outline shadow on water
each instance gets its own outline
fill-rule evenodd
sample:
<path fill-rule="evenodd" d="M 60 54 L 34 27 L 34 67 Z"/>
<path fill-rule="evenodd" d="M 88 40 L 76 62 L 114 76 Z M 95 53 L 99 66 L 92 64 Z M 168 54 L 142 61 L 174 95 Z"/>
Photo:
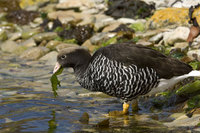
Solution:
<path fill-rule="evenodd" d="M 14 56 L 3 53 L 0 53 L 1 58 L 0 63 L 0 132 L 19 133 L 47 132 L 50 133 L 75 132 L 79 133 L 86 132 L 127 132 L 132 132 L 136 133 L 143 132 L 167 132 L 180 131 L 177 129 L 169 129 L 161 123 L 149 117 L 151 115 L 142 113 L 135 115 L 131 114 L 125 117 L 118 117 L 116 118 L 112 117 L 108 118 L 105 114 L 107 114 L 109 110 L 121 110 L 122 105 L 120 103 L 116 98 L 108 97 L 104 95 L 81 95 L 84 94 L 91 94 L 86 89 L 81 88 L 79 84 L 75 82 L 75 78 L 70 71 L 64 71 L 65 74 L 59 75 L 62 87 L 59 88 L 58 93 L 59 97 L 55 98 L 52 92 L 50 82 L 51 72 L 54 66 L 45 66 L 44 63 L 31 61 L 26 62 L 19 59 Z M 79 120 L 84 112 L 89 113 L 89 124 L 82 124 Z M 99 122 L 104 120 L 109 120 L 109 125 L 105 126 L 99 126 Z"/>

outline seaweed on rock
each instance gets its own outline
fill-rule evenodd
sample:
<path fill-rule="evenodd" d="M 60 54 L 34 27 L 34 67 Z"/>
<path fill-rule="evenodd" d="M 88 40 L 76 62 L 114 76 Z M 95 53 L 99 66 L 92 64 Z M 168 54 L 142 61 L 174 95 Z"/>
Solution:
<path fill-rule="evenodd" d="M 104 14 L 114 17 L 116 19 L 124 17 L 127 18 L 145 18 L 151 16 L 153 12 L 155 9 L 155 5 L 154 3 L 150 4 L 145 3 L 144 1 L 138 0 L 109 0 L 108 3 L 108 10 L 104 12 L 106 13 Z"/>

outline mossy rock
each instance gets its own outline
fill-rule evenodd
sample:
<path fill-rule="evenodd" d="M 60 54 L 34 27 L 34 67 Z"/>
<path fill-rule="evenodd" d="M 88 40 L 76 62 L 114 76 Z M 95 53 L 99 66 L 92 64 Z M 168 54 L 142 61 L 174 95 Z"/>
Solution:
<path fill-rule="evenodd" d="M 159 27 L 163 27 L 171 25 L 177 25 L 181 26 L 179 25 L 189 26 L 188 22 L 189 20 L 189 15 L 188 17 L 189 9 L 187 8 L 164 8 L 166 9 L 157 10 L 154 14 L 149 20 L 147 24 L 147 26 L 151 29 L 157 28 Z M 198 23 L 200 23 L 200 16 L 199 11 L 200 13 L 200 8 L 197 9 L 196 8 L 193 14 L 193 16 L 197 18 Z"/>
<path fill-rule="evenodd" d="M 0 12 L 8 12 L 18 10 L 20 9 L 19 2 L 19 0 L 0 0 Z M 23 0 L 25 1 L 27 0 Z"/>
<path fill-rule="evenodd" d="M 176 92 L 177 95 L 180 96 L 188 97 L 196 95 L 200 93 L 200 80 L 197 80 L 184 86 L 178 89 Z"/>
<path fill-rule="evenodd" d="M 145 25 L 143 23 L 139 22 L 138 23 L 134 23 L 129 26 L 129 27 L 135 31 L 144 31 L 145 29 Z"/>

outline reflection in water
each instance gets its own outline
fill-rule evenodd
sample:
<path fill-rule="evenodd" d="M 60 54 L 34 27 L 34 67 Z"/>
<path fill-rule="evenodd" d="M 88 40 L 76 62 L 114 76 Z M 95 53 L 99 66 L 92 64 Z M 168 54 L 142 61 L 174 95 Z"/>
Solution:
<path fill-rule="evenodd" d="M 56 115 L 55 111 L 52 111 L 51 116 L 52 114 L 52 119 L 48 121 L 49 124 L 48 133 L 54 133 L 55 132 L 57 127 L 56 117 L 55 113 Z"/>

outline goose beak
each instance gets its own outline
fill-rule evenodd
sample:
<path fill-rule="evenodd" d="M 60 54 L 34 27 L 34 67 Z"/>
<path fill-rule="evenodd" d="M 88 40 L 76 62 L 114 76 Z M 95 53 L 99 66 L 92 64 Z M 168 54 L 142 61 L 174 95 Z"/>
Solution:
<path fill-rule="evenodd" d="M 61 66 L 57 61 L 53 71 L 53 74 L 57 72 L 61 67 Z"/>

